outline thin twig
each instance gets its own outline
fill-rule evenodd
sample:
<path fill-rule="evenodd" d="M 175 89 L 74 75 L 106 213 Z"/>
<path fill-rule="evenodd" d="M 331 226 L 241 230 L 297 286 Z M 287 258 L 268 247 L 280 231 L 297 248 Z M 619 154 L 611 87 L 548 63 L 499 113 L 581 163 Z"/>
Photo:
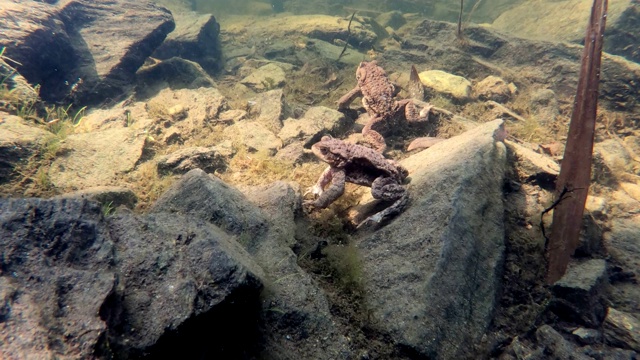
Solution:
<path fill-rule="evenodd" d="M 347 48 L 351 34 L 350 27 L 356 12 L 354 11 L 349 21 L 347 31 L 348 31 L 344 46 L 336 61 L 337 62 L 339 61 L 345 52 Z"/>
<path fill-rule="evenodd" d="M 544 222 L 543 218 L 545 214 L 557 207 L 562 201 L 568 198 L 567 194 L 574 192 L 576 190 L 580 190 L 584 188 L 569 189 L 565 186 L 559 196 L 557 200 L 549 207 L 544 210 L 541 214 L 540 223 L 539 225 L 541 229 L 543 237 L 545 238 L 545 249 L 549 241 L 549 237 L 546 235 Z"/>
<path fill-rule="evenodd" d="M 526 119 L 509 109 L 502 105 L 494 101 L 489 100 L 484 103 L 486 104 L 495 107 L 502 111 L 504 113 L 520 121 L 526 121 Z"/>
<path fill-rule="evenodd" d="M 470 22 L 470 20 L 473 14 L 481 3 L 483 1 L 481 0 L 480 0 L 476 2 L 469 13 L 464 23 L 465 23 L 465 26 L 469 24 Z"/>
<path fill-rule="evenodd" d="M 540 224 L 539 224 L 542 234 L 545 239 L 545 249 L 546 249 L 549 239 L 547 235 L 546 234 L 544 222 L 543 218 L 545 214 L 557 207 L 560 203 L 562 201 L 567 198 L 566 195 L 574 190 L 570 190 L 566 187 L 564 187 L 557 200 L 554 201 L 552 205 L 545 209 L 541 214 L 540 220 Z"/>
<path fill-rule="evenodd" d="M 413 99 L 414 104 L 424 107 L 430 107 L 430 112 L 435 112 L 440 113 L 446 116 L 453 117 L 454 115 L 452 112 L 445 109 L 433 106 L 427 102 L 416 99 Z"/>
<path fill-rule="evenodd" d="M 462 20 L 464 3 L 463 0 L 460 0 L 460 10 L 459 14 L 458 23 L 457 29 L 456 36 L 458 39 L 462 39 Z"/>

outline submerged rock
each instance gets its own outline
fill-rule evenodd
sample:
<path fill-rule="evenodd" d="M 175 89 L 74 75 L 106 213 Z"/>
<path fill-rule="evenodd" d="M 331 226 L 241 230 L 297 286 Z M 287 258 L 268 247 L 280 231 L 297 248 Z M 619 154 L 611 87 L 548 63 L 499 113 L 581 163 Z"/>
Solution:
<path fill-rule="evenodd" d="M 583 43 L 585 36 L 585 27 L 588 22 L 593 1 L 589 0 L 570 0 L 564 1 L 543 0 L 534 2 L 525 1 L 502 13 L 492 24 L 497 29 L 511 33 L 517 36 L 548 41 L 551 40 L 578 43 Z M 637 3 L 633 0 L 609 1 L 605 37 L 604 51 L 614 54 L 625 56 L 629 59 L 637 62 L 640 61 L 640 49 L 637 45 L 640 41 L 640 17 L 637 7 Z"/>
<path fill-rule="evenodd" d="M 437 144 L 402 161 L 401 164 L 409 170 L 411 181 L 408 187 L 411 203 L 408 209 L 385 227 L 372 234 L 362 236 L 357 246 L 361 253 L 367 304 L 377 328 L 389 334 L 398 347 L 407 348 L 413 353 L 438 359 L 459 358 L 483 335 L 489 325 L 495 308 L 504 250 L 504 236 L 502 188 L 506 162 L 506 151 L 503 143 L 493 141 L 493 132 L 502 125 L 502 120 L 497 120 Z"/>
<path fill-rule="evenodd" d="M 377 35 L 367 26 L 356 19 L 354 19 L 351 25 L 351 32 L 347 31 L 348 20 L 338 17 L 314 14 L 312 15 L 295 15 L 278 17 L 265 18 L 258 23 L 250 19 L 238 21 L 228 25 L 224 31 L 231 35 L 262 36 L 266 33 L 273 34 L 274 37 L 279 37 L 283 35 L 302 35 L 307 37 L 331 42 L 337 39 L 344 41 L 348 39 L 350 43 L 355 45 L 360 48 L 364 48 L 369 49 L 377 39 Z"/>
<path fill-rule="evenodd" d="M 173 57 L 165 60 L 153 62 L 142 67 L 136 72 L 136 96 L 140 98 L 146 98 L 151 97 L 166 87 L 177 90 L 180 89 L 195 89 L 203 87 L 213 87 L 215 82 L 198 63 L 177 57 Z"/>
<path fill-rule="evenodd" d="M 609 307 L 603 326 L 604 330 L 604 335 L 606 342 L 614 346 L 640 352 L 640 320 L 632 315 Z"/>
<path fill-rule="evenodd" d="M 334 322 L 326 296 L 311 277 L 297 265 L 297 257 L 290 248 L 294 241 L 295 224 L 294 219 L 300 208 L 300 196 L 298 190 L 285 183 L 281 182 L 247 191 L 248 197 L 215 177 L 198 170 L 191 170 L 154 205 L 152 212 L 168 212 L 184 214 L 192 218 L 203 219 L 218 226 L 235 237 L 265 272 L 270 281 L 264 294 L 259 317 L 259 325 L 262 330 L 262 356 L 276 359 L 324 359 L 329 360 L 349 358 L 348 342 Z"/>
<path fill-rule="evenodd" d="M 29 106 L 34 104 L 38 99 L 39 94 L 15 68 L 9 64 L 0 56 L 0 80 L 0 91 L 8 91 L 9 93 L 0 97 L 0 110 L 16 112 L 19 106 Z"/>
<path fill-rule="evenodd" d="M 419 73 L 420 80 L 425 87 L 435 94 L 443 94 L 447 96 L 450 96 L 459 101 L 465 101 L 470 99 L 472 87 L 470 82 L 466 79 L 462 77 L 450 74 L 446 72 L 438 70 L 429 70 Z"/>
<path fill-rule="evenodd" d="M 223 131 L 224 136 L 229 139 L 233 140 L 235 144 L 246 146 L 249 151 L 265 153 L 271 155 L 275 154 L 282 146 L 282 141 L 275 135 L 259 122 L 255 121 L 242 121 L 226 127 Z"/>
<path fill-rule="evenodd" d="M 173 57 L 177 57 L 193 61 L 199 63 L 206 71 L 211 73 L 219 70 L 222 66 L 221 60 L 222 56 L 218 38 L 220 31 L 220 26 L 213 14 L 198 14 L 194 12 L 173 12 L 176 25 L 175 30 L 169 34 L 165 40 L 154 52 L 152 56 L 161 59 L 168 59 Z"/>
<path fill-rule="evenodd" d="M 159 212 L 139 216 L 121 208 L 116 215 L 105 217 L 99 204 L 85 199 L 0 199 L 0 337 L 3 359 L 22 359 L 25 353 L 37 358 L 125 358 L 142 356 L 181 355 L 194 359 L 204 353 L 223 358 L 239 358 L 243 354 L 257 354 L 259 344 L 257 323 L 259 316 L 263 272 L 231 235 L 207 221 L 173 213 Z M 237 346 L 231 346 L 239 336 L 247 341 Z"/>
<path fill-rule="evenodd" d="M 505 103 L 513 96 L 512 89 L 513 87 L 501 78 L 494 76 L 488 76 L 476 84 L 473 89 L 475 96 L 484 101 L 489 100 L 495 101 L 499 103 Z"/>
<path fill-rule="evenodd" d="M 238 358 L 239 354 L 251 352 L 250 343 L 256 343 L 254 327 L 262 284 L 263 272 L 233 238 L 220 229 L 202 220 L 178 214 L 161 212 L 138 216 L 128 212 L 120 212 L 109 218 L 109 231 L 116 240 L 117 267 L 120 274 L 118 287 L 113 296 L 113 300 L 102 308 L 102 313 L 110 327 L 108 338 L 111 351 L 121 358 L 135 357 L 147 354 L 157 357 L 174 357 L 179 354 L 192 358 L 203 352 L 224 358 Z M 240 335 L 248 341 L 242 346 L 229 346 Z"/>
<path fill-rule="evenodd" d="M 281 87 L 285 85 L 285 72 L 280 66 L 272 63 L 260 67 L 240 81 L 240 82 L 255 91 L 261 91 L 270 90 Z"/>
<path fill-rule="evenodd" d="M 162 157 L 157 160 L 157 166 L 159 174 L 165 174 L 169 173 L 178 174 L 183 174 L 193 169 L 198 168 L 210 173 L 216 170 L 224 169 L 225 163 L 222 157 L 215 148 L 196 147 L 190 148 L 183 148 L 171 154 Z"/>
<path fill-rule="evenodd" d="M 264 126 L 275 134 L 277 134 L 283 126 L 282 119 L 286 116 L 287 110 L 284 93 L 282 89 L 276 89 L 257 94 L 255 98 L 255 101 L 249 110 L 249 115 L 256 116 L 256 121 Z"/>
<path fill-rule="evenodd" d="M 107 209 L 115 210 L 118 206 L 126 206 L 127 208 L 134 209 L 138 200 L 134 192 L 128 188 L 115 186 L 100 186 L 96 187 L 88 188 L 82 190 L 70 193 L 66 193 L 54 198 L 79 199 L 86 199 L 99 202 L 103 207 L 103 213 Z"/>
<path fill-rule="evenodd" d="M 605 293 L 605 287 L 607 283 L 606 262 L 601 259 L 591 259 L 586 261 L 572 264 L 563 277 L 554 284 L 552 289 L 554 293 L 555 297 L 550 307 L 562 319 L 578 323 L 582 323 L 594 327 L 600 325 L 605 316 L 605 307 L 603 297 Z"/>
<path fill-rule="evenodd" d="M 49 176 L 53 185 L 58 188 L 75 190 L 97 186 L 114 185 L 120 176 L 133 170 L 142 157 L 146 141 L 145 136 L 138 136 L 131 130 L 127 128 L 115 128 L 92 133 L 71 134 L 67 137 L 49 170 Z"/>
<path fill-rule="evenodd" d="M 8 359 L 22 359 L 26 354 L 35 358 L 92 358 L 95 347 L 102 342 L 108 326 L 99 315 L 102 306 L 116 286 L 116 270 L 113 265 L 115 257 L 113 244 L 109 233 L 104 225 L 100 207 L 97 203 L 82 200 L 0 199 L 0 315 L 0 342 L 2 346 L 2 357 Z"/>
<path fill-rule="evenodd" d="M 52 134 L 37 127 L 31 126 L 24 120 L 17 116 L 10 115 L 4 112 L 0 111 L 0 183 L 8 182 L 14 175 L 13 171 L 16 166 L 27 161 L 29 157 L 38 151 L 43 146 L 44 140 Z"/>
<path fill-rule="evenodd" d="M 135 73 L 144 61 L 175 27 L 171 14 L 168 10 L 149 1 L 118 0 L 102 3 L 86 0 L 74 0 L 50 4 L 43 2 L 6 2 L 0 10 L 0 19 L 20 19 L 20 21 L 0 21 L 0 47 L 7 47 L 4 55 L 22 64 L 19 71 L 30 83 L 41 85 L 40 94 L 47 101 L 75 100 L 79 104 L 97 104 L 120 97 L 129 90 L 135 79 Z"/>
<path fill-rule="evenodd" d="M 346 128 L 348 123 L 347 119 L 342 112 L 321 106 L 317 106 L 308 109 L 301 119 L 288 118 L 284 121 L 284 125 L 277 136 L 287 145 L 297 141 L 302 141 L 303 146 L 308 148 L 320 139 L 323 135 L 330 134 L 336 136 Z"/>

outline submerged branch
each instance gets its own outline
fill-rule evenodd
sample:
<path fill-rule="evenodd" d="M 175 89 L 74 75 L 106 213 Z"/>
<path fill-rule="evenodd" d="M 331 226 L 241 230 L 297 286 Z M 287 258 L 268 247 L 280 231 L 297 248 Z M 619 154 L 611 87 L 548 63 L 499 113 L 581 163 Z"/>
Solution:
<path fill-rule="evenodd" d="M 595 131 L 596 116 L 604 31 L 607 13 L 608 0 L 594 0 L 589 23 L 587 29 L 576 96 L 564 155 L 559 176 L 556 185 L 556 199 L 563 199 L 567 189 L 573 189 L 573 195 L 558 202 L 554 210 L 551 234 L 546 252 L 548 260 L 547 282 L 553 284 L 564 275 L 571 257 L 579 243 L 579 237 L 582 226 L 582 219 L 591 177 L 591 168 Z"/>
<path fill-rule="evenodd" d="M 356 13 L 355 11 L 354 11 L 349 21 L 347 31 L 347 36 L 345 42 L 345 44 L 341 52 L 336 60 L 337 63 L 341 58 L 345 52 L 347 48 L 351 34 L 351 29 L 350 31 L 351 24 Z"/>

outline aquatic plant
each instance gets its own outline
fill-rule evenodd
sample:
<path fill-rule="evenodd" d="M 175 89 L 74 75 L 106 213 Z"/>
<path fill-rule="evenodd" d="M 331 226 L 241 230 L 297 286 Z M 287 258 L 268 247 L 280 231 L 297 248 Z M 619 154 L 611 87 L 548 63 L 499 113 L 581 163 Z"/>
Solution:
<path fill-rule="evenodd" d="M 101 211 L 104 217 L 106 217 L 114 214 L 116 209 L 113 205 L 113 202 L 111 201 L 107 202 L 106 202 L 101 205 Z"/>
<path fill-rule="evenodd" d="M 329 245 L 324 251 L 327 257 L 328 268 L 326 270 L 328 275 L 332 277 L 334 282 L 343 293 L 348 294 L 360 294 L 363 290 L 363 281 L 364 283 L 362 262 L 358 250 L 352 243 L 345 245 Z"/>
<path fill-rule="evenodd" d="M 464 4 L 464 0 L 460 0 L 460 8 L 459 12 L 457 28 L 456 32 L 456 36 L 458 40 L 462 40 L 463 36 L 462 31 L 462 20 Z"/>
<path fill-rule="evenodd" d="M 74 128 L 80 125 L 85 113 L 87 107 L 84 106 L 76 111 L 71 110 L 73 103 L 65 107 L 61 106 L 53 106 L 45 108 L 46 115 L 44 121 L 48 128 L 48 130 L 55 134 L 58 134 L 62 132 L 67 132 L 68 128 L 70 127 Z"/>
<path fill-rule="evenodd" d="M 130 127 L 134 124 L 135 120 L 132 115 L 131 111 L 127 109 L 125 112 L 125 117 L 126 115 L 125 122 L 125 127 Z"/>
<path fill-rule="evenodd" d="M 552 227 L 546 250 L 548 259 L 547 282 L 554 283 L 564 275 L 569 261 L 579 243 L 579 237 L 582 226 L 582 218 L 590 184 L 597 109 L 598 93 L 603 42 L 603 38 L 606 21 L 608 0 L 594 0 L 589 23 L 587 29 L 576 96 L 564 155 L 559 176 L 556 185 L 555 203 L 542 214 L 554 209 Z"/>

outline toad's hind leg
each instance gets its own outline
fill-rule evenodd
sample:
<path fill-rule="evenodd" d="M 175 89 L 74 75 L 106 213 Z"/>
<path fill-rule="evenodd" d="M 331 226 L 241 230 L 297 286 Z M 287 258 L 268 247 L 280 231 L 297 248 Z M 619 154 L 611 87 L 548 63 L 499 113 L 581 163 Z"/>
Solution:
<path fill-rule="evenodd" d="M 393 201 L 395 202 L 385 209 L 367 218 L 358 225 L 358 228 L 371 223 L 378 224 L 385 220 L 402 212 L 408 204 L 409 197 L 405 188 L 401 185 L 397 183 L 394 179 L 386 177 L 378 177 L 372 184 L 371 190 L 373 198 L 388 201 Z"/>
<path fill-rule="evenodd" d="M 362 133 L 364 140 L 370 144 L 374 149 L 380 153 L 384 153 L 387 147 L 386 142 L 383 136 L 378 132 L 372 129 L 377 124 L 384 121 L 384 117 L 375 117 L 370 120 L 367 125 L 363 128 Z"/>
<path fill-rule="evenodd" d="M 407 99 L 405 100 L 398 101 L 398 105 L 400 108 L 404 108 L 404 116 L 407 122 L 423 122 L 428 121 L 429 117 L 429 113 L 432 107 L 429 103 L 420 102 L 424 104 L 420 110 L 412 99 Z"/>

